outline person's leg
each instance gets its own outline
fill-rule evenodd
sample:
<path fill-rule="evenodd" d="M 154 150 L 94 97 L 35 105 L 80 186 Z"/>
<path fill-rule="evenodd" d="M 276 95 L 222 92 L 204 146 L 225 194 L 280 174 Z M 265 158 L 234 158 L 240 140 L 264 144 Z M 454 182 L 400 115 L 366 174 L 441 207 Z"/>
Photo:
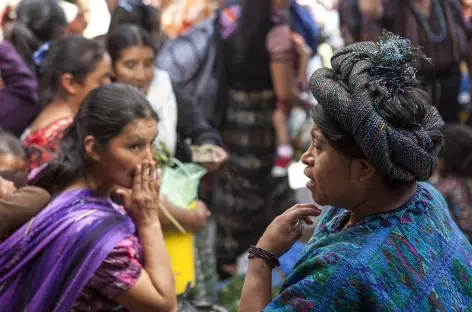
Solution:
<path fill-rule="evenodd" d="M 284 176 L 288 174 L 288 168 L 292 161 L 293 155 L 293 149 L 290 143 L 290 140 L 287 122 L 287 117 L 283 110 L 277 107 L 274 112 L 272 117 L 272 121 L 274 129 L 276 134 L 277 140 L 277 157 L 272 171 L 272 175 L 277 177 Z"/>

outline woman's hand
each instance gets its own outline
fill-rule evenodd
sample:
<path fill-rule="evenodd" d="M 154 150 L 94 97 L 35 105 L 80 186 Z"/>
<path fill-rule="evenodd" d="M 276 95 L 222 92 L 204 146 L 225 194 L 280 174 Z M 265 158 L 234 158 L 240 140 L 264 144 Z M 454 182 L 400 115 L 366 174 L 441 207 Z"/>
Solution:
<path fill-rule="evenodd" d="M 193 216 L 190 222 L 192 232 L 198 232 L 202 230 L 205 226 L 209 217 L 211 216 L 211 213 L 204 202 L 200 200 L 198 200 L 196 204 L 196 207 L 194 211 L 192 211 Z"/>
<path fill-rule="evenodd" d="M 321 211 L 315 204 L 297 204 L 289 209 L 281 215 L 274 219 L 258 242 L 257 247 L 272 253 L 277 257 L 279 257 L 288 251 L 297 240 L 302 236 L 303 228 L 303 222 L 310 225 L 314 222 L 309 218 L 317 216 L 321 215 Z"/>
<path fill-rule="evenodd" d="M 159 223 L 159 199 L 160 177 L 153 161 L 146 161 L 137 166 L 134 179 L 133 189 L 130 191 L 119 189 L 115 192 L 123 199 L 124 206 L 130 216 L 133 220 L 137 227 Z"/>
<path fill-rule="evenodd" d="M 0 199 L 2 199 L 9 195 L 13 193 L 17 190 L 14 183 L 0 177 Z"/>
<path fill-rule="evenodd" d="M 215 161 L 211 163 L 206 163 L 200 164 L 209 172 L 213 172 L 219 169 L 220 166 L 228 159 L 228 155 L 224 149 L 218 146 L 209 144 L 207 145 L 202 145 L 202 148 L 208 148 L 212 150 L 215 156 Z"/>

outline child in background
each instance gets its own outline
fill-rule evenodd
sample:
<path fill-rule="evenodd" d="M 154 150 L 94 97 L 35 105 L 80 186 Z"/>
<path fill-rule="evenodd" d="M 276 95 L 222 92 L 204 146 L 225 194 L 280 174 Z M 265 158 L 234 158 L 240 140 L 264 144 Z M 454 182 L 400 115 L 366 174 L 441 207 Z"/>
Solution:
<path fill-rule="evenodd" d="M 26 155 L 21 145 L 20 139 L 9 132 L 0 128 L 0 172 L 20 173 L 25 171 L 25 159 Z"/>
<path fill-rule="evenodd" d="M 276 108 L 272 116 L 272 120 L 277 139 L 277 158 L 274 166 L 272 170 L 272 176 L 277 177 L 281 177 L 287 175 L 289 166 L 292 162 L 294 152 L 290 140 L 287 121 L 290 116 L 291 106 L 277 99 Z M 296 54 L 294 67 L 296 75 L 295 80 L 296 85 L 292 86 L 297 89 L 297 93 L 308 91 L 308 83 L 307 68 L 309 60 L 313 54 L 312 49 L 306 44 L 304 38 L 297 33 L 292 32 L 292 41 Z"/>
<path fill-rule="evenodd" d="M 446 200 L 452 217 L 459 227 L 472 243 L 472 144 L 472 128 L 459 124 L 449 124 L 444 126 L 442 131 L 445 141 L 445 150 L 439 164 L 437 175 L 438 180 L 435 183 L 436 188 L 440 191 Z"/>
<path fill-rule="evenodd" d="M 43 189 L 36 187 L 26 186 L 25 153 L 22 147 L 19 139 L 7 131 L 0 129 L 0 241 L 17 228 L 22 225 L 42 209 L 50 199 L 50 195 Z"/>
<path fill-rule="evenodd" d="M 13 183 L 0 177 L 0 242 L 33 217 L 49 202 L 51 196 L 47 191 L 37 187 L 27 186 L 17 189 Z"/>

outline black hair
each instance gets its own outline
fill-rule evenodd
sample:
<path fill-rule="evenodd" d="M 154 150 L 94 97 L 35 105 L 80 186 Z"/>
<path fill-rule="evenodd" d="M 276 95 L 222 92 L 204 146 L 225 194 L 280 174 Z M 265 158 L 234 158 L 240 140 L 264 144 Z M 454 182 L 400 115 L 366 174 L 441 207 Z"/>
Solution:
<path fill-rule="evenodd" d="M 17 137 L 8 131 L 1 128 L 0 129 L 0 154 L 8 154 L 17 156 L 23 158 L 27 157 L 26 156 L 25 152 L 18 137 Z"/>
<path fill-rule="evenodd" d="M 106 149 L 109 141 L 120 134 L 123 128 L 131 122 L 143 118 L 152 118 L 158 120 L 157 114 L 143 95 L 132 86 L 114 83 L 94 89 L 87 96 L 81 106 L 73 122 L 67 130 L 61 143 L 57 157 L 44 168 L 32 182 L 33 185 L 46 189 L 51 194 L 58 194 L 74 181 L 85 176 L 86 172 L 86 166 L 84 140 L 85 136 L 93 136 L 96 140 L 99 149 Z"/>
<path fill-rule="evenodd" d="M 159 13 L 157 9 L 150 5 L 144 4 L 143 0 L 125 0 L 119 2 L 115 10 L 113 11 L 108 31 L 110 33 L 117 29 L 120 25 L 127 24 L 133 24 L 137 25 L 141 27 L 151 34 L 160 32 Z"/>
<path fill-rule="evenodd" d="M 461 124 L 447 124 L 441 129 L 445 142 L 445 148 L 442 157 L 444 165 L 441 174 L 446 175 L 453 174 L 465 177 L 472 177 L 472 128 Z"/>
<path fill-rule="evenodd" d="M 273 25 L 271 21 L 272 11 L 272 0 L 240 0 L 241 12 L 236 33 L 238 45 L 238 54 L 237 56 L 239 60 L 244 60 L 249 57 L 253 58 L 267 53 L 266 50 L 266 37 Z"/>
<path fill-rule="evenodd" d="M 106 44 L 107 50 L 111 58 L 113 65 L 117 62 L 120 57 L 121 52 L 126 49 L 130 47 L 137 46 L 143 46 L 148 47 L 153 49 L 155 56 L 157 53 L 152 37 L 145 29 L 136 25 L 130 24 L 125 24 L 121 25 L 112 32 L 107 36 Z"/>
<path fill-rule="evenodd" d="M 55 41 L 49 49 L 48 53 L 43 65 L 39 88 L 40 101 L 42 105 L 46 105 L 50 103 L 57 94 L 60 88 L 59 79 L 62 75 L 67 73 L 71 74 L 78 83 L 82 83 L 91 72 L 93 72 L 106 53 L 105 49 L 97 42 L 92 40 L 87 39 L 79 35 L 70 35 Z"/>
<path fill-rule="evenodd" d="M 313 120 L 315 125 L 319 128 L 321 132 L 326 139 L 333 148 L 342 154 L 348 157 L 356 159 L 361 159 L 366 158 L 362 150 L 355 140 L 352 134 L 348 132 L 342 130 L 338 123 L 325 111 L 321 105 L 315 105 L 311 112 L 311 116 Z"/>
<path fill-rule="evenodd" d="M 57 0 L 22 0 L 18 5 L 16 12 L 17 19 L 7 30 L 5 34 L 6 39 L 12 42 L 18 52 L 25 62 L 33 69 L 32 54 L 44 43 L 55 39 L 62 34 L 67 25 L 67 21 L 63 10 L 59 5 Z"/>

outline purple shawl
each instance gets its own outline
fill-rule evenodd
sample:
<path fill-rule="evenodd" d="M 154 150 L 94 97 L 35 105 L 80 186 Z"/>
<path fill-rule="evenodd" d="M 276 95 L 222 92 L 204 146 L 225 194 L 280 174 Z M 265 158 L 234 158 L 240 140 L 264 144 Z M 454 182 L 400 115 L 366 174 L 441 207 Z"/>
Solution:
<path fill-rule="evenodd" d="M 110 201 L 93 195 L 92 191 L 84 190 L 76 190 L 63 193 L 57 197 L 33 219 L 23 226 L 0 245 L 0 311 L 4 312 L 13 311 L 70 311 L 76 299 L 100 265 L 115 246 L 127 236 L 135 232 L 135 227 L 130 218 L 122 214 L 112 206 Z"/>

